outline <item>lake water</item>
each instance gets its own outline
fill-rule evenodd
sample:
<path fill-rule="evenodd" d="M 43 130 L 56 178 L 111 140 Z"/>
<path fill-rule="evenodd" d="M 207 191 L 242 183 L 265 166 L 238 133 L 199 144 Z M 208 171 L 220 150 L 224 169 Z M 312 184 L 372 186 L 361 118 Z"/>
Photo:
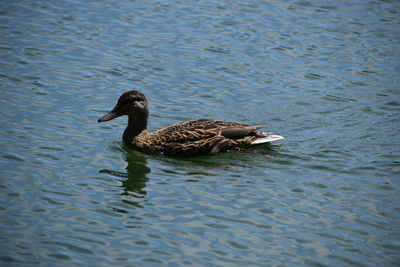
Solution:
<path fill-rule="evenodd" d="M 2 1 L 0 8 L 0 88 L 1 92 L 0 181 L 0 262 L 5 266 L 400 266 L 400 1 L 230 1 L 226 0 L 190 1 L 77 1 L 19 1 Z M 99 125 L 97 119 L 112 108 L 120 94 L 131 89 L 141 90 L 150 101 L 150 131 L 193 118 L 209 118 L 268 125 L 268 131 L 285 136 L 285 140 L 257 148 L 257 153 L 234 152 L 186 159 L 144 154 L 124 148 L 120 140 L 127 118 L 121 118 Z"/>

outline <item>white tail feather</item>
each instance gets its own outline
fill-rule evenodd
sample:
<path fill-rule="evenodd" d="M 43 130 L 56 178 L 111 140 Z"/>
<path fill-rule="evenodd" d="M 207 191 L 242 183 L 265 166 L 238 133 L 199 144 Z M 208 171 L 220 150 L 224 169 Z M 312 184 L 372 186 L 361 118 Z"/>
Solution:
<path fill-rule="evenodd" d="M 261 137 L 253 141 L 251 144 L 261 144 L 270 142 L 284 139 L 284 137 L 283 136 L 275 135 L 264 133 L 265 137 Z"/>

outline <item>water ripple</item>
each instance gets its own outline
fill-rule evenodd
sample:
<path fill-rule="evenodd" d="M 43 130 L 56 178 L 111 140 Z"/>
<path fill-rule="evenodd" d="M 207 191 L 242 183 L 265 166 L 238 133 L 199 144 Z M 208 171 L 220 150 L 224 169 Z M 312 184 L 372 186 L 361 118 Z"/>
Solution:
<path fill-rule="evenodd" d="M 46 1 L 10 1 L 3 3 L 1 13 L 0 78 L 1 146 L 0 159 L 1 173 L 0 192 L 1 262 L 11 266 L 54 265 L 113 266 L 117 265 L 230 266 L 310 266 L 398 266 L 400 212 L 399 205 L 399 113 L 398 4 L 391 1 L 371 1 L 348 5 L 338 2 L 274 1 L 208 1 L 198 2 L 144 1 L 90 2 L 67 0 L 62 2 Z M 207 118 L 266 124 L 268 131 L 284 135 L 286 139 L 278 144 L 258 147 L 253 153 L 232 152 L 214 156 L 188 159 L 147 155 L 125 148 L 120 142 L 125 120 L 117 119 L 103 125 L 97 123 L 98 117 L 111 109 L 120 93 L 132 89 L 142 90 L 150 100 L 150 130 L 188 119 Z"/>

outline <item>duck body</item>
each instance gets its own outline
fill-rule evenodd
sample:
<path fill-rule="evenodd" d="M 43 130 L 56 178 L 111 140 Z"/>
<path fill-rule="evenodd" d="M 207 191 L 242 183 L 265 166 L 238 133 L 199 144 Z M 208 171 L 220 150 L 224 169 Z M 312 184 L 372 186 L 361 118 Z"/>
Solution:
<path fill-rule="evenodd" d="M 210 154 L 227 151 L 227 150 L 245 148 L 254 145 L 266 143 L 278 140 L 284 139 L 282 136 L 269 134 L 257 131 L 258 129 L 265 128 L 265 125 L 253 125 L 240 123 L 206 119 L 198 119 L 172 125 L 154 132 L 148 132 L 147 127 L 148 115 L 147 100 L 143 94 L 134 90 L 125 93 L 121 95 L 114 109 L 99 119 L 98 122 L 104 122 L 123 115 L 128 115 L 128 125 L 123 134 L 123 141 L 127 146 L 143 152 L 180 156 L 188 156 Z"/>

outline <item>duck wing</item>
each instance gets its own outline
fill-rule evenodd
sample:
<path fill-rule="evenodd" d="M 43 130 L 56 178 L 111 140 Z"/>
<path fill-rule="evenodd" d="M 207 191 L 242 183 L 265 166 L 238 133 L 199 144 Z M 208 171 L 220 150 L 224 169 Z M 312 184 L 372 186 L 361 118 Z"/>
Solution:
<path fill-rule="evenodd" d="M 264 138 L 270 135 L 262 133 L 256 130 L 267 127 L 264 125 L 252 125 L 234 122 L 204 119 L 198 119 L 172 125 L 154 132 L 151 135 L 152 142 L 162 144 L 164 145 L 182 143 L 186 143 L 203 140 L 205 142 L 211 138 L 216 137 L 227 140 L 238 141 L 244 138 L 246 139 L 245 143 L 252 144 L 252 143 L 257 144 L 268 142 L 268 139 Z"/>
<path fill-rule="evenodd" d="M 217 135 L 221 135 L 226 138 L 233 138 L 235 139 L 246 136 L 254 132 L 258 129 L 267 127 L 264 125 L 252 125 L 239 123 L 235 122 L 231 122 L 215 120 L 203 119 L 198 119 L 176 124 L 175 124 L 152 133 L 152 135 L 159 138 L 163 138 L 168 137 L 167 139 L 172 142 L 184 142 L 198 140 L 211 137 Z"/>

